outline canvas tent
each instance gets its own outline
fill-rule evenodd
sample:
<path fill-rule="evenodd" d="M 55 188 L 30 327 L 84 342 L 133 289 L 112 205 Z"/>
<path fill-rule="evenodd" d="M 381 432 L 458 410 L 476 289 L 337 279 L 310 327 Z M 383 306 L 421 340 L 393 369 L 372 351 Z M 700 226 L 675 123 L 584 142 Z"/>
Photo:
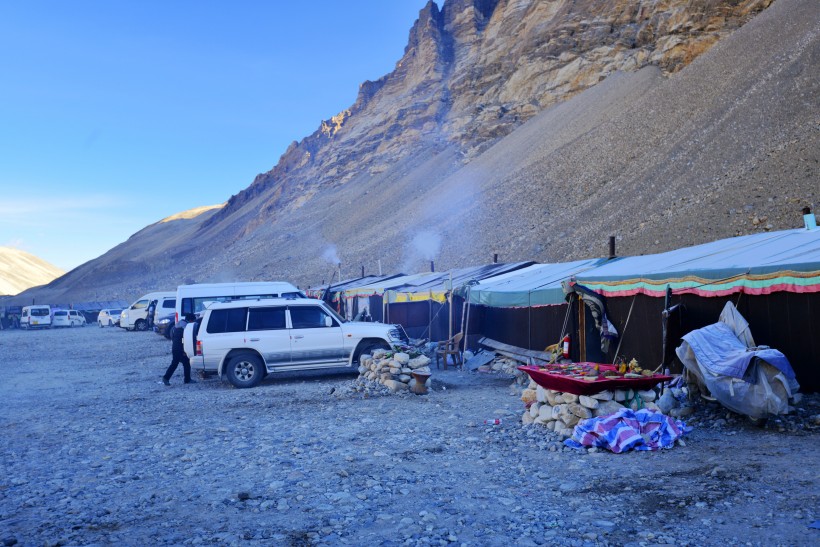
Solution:
<path fill-rule="evenodd" d="M 511 345 L 528 349 L 542 350 L 561 339 L 564 327 L 569 332 L 577 330 L 576 314 L 572 314 L 571 305 L 566 302 L 561 282 L 603 263 L 607 259 L 596 258 L 563 263 L 533 264 L 515 271 L 483 280 L 477 284 L 464 287 L 458 291 L 469 303 L 471 310 L 467 331 L 469 347 L 474 347 L 477 339 L 483 336 Z M 572 351 L 577 358 L 578 352 Z"/>
<path fill-rule="evenodd" d="M 606 259 L 588 259 L 573 262 L 550 264 L 532 264 L 524 268 L 484 280 L 477 284 L 461 291 L 469 296 L 469 303 L 495 307 L 535 307 L 549 305 L 562 305 L 566 300 L 561 284 L 565 280 L 606 262 Z"/>
<path fill-rule="evenodd" d="M 344 311 L 343 315 L 348 319 L 352 319 L 359 313 L 365 311 L 376 321 L 384 322 L 383 297 L 385 291 L 392 288 L 411 285 L 429 275 L 429 273 L 419 273 L 421 274 L 401 275 L 367 283 L 359 284 L 353 283 L 337 293 L 333 299 L 333 304 Z"/>
<path fill-rule="evenodd" d="M 777 232 L 768 232 L 726 239 L 658 254 L 623 258 L 578 275 L 578 281 L 587 287 L 608 297 L 641 294 L 658 297 L 664 295 L 668 285 L 675 294 L 694 294 L 706 297 L 726 296 L 736 294 L 763 295 L 777 292 L 806 293 L 820 293 L 820 230 L 797 229 Z"/>
<path fill-rule="evenodd" d="M 404 275 L 404 273 L 384 276 L 373 276 L 373 275 L 332 283 L 311 287 L 305 290 L 305 294 L 309 297 L 323 300 L 333 307 L 340 314 L 347 317 L 346 300 L 338 297 L 346 290 L 352 288 L 359 287 L 386 281 Z M 357 313 L 351 313 L 350 319 L 354 318 Z"/>
<path fill-rule="evenodd" d="M 726 302 L 731 300 L 749 322 L 758 342 L 780 350 L 788 357 L 804 390 L 815 391 L 820 389 L 820 291 L 820 230 L 795 229 L 736 237 L 658 254 L 623 258 L 580 273 L 576 277 L 578 283 L 606 297 L 612 320 L 624 334 L 620 355 L 636 358 L 647 366 L 676 366 L 674 348 L 684 334 L 715 322 Z M 671 303 L 680 305 L 670 317 L 665 340 L 661 319 L 668 287 L 671 294 Z"/>
<path fill-rule="evenodd" d="M 462 288 L 510 272 L 532 265 L 534 262 L 517 262 L 515 263 L 495 263 L 440 272 L 432 272 L 409 283 L 386 290 L 384 296 L 387 314 L 386 321 L 402 324 L 410 337 L 434 340 L 443 340 L 460 331 L 463 313 L 463 295 L 454 297 L 451 311 L 448 296 L 453 288 L 457 296 Z"/>

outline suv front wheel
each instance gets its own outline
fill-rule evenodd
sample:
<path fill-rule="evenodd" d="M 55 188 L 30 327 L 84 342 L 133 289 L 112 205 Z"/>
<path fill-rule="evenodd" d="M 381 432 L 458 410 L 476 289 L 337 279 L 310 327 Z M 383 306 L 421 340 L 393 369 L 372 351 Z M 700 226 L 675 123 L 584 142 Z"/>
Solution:
<path fill-rule="evenodd" d="M 243 353 L 234 356 L 229 361 L 226 368 L 226 374 L 229 381 L 232 385 L 238 388 L 248 388 L 253 387 L 259 383 L 263 376 L 263 364 L 261 359 L 256 355 L 249 353 Z"/>
<path fill-rule="evenodd" d="M 359 349 L 354 356 L 353 362 L 357 366 L 361 364 L 361 355 L 368 354 L 372 355 L 375 350 L 379 349 L 383 349 L 388 351 L 391 349 L 390 345 L 385 342 L 381 341 L 377 341 L 375 342 L 363 343 Z"/>

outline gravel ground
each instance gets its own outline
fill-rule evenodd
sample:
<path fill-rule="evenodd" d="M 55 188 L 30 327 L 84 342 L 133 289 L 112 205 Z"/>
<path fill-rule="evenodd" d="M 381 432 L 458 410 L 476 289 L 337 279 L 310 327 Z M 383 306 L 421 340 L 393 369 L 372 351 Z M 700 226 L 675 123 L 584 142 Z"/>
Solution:
<path fill-rule="evenodd" d="M 803 545 L 820 543 L 820 530 L 809 527 L 820 518 L 818 505 L 820 453 L 815 417 L 820 409 L 818 396 L 805 397 L 795 416 L 758 428 L 717 407 L 702 407 L 689 422 L 695 426 L 683 445 L 661 452 L 610 453 L 564 449 L 543 427 L 519 425 L 523 406 L 509 376 L 434 370 L 433 391 L 427 395 L 389 395 L 357 385 L 354 373 L 299 373 L 270 377 L 255 389 L 237 391 L 214 377 L 184 386 L 179 369 L 169 389 L 157 382 L 170 360 L 170 342 L 154 334 L 88 327 L 34 332 L 0 331 L 2 434 L 0 445 L 0 538 L 4 545 L 338 545 L 657 545 Z M 490 418 L 501 418 L 501 425 L 483 425 Z"/>

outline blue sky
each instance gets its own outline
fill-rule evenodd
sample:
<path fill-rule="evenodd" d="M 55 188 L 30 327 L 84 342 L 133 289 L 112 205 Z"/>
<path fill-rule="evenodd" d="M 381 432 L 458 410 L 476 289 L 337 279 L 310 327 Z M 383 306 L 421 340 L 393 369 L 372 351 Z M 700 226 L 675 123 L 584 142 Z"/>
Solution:
<path fill-rule="evenodd" d="M 321 122 L 353 104 L 360 83 L 391 72 L 404 51 L 410 29 L 427 0 L 318 0 L 306 2 L 252 1 L 26 1 L 0 0 L 0 246 L 19 247 L 67 271 L 102 254 L 145 226 L 185 209 L 221 203 L 248 186 L 256 175 L 272 168 L 290 143 L 314 132 Z"/>

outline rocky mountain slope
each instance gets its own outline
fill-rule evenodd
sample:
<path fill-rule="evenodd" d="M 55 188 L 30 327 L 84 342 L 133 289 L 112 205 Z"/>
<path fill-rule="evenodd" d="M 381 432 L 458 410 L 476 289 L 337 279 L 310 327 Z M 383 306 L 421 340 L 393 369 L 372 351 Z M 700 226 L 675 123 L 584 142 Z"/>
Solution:
<path fill-rule="evenodd" d="M 59 268 L 29 253 L 18 249 L 7 247 L 0 247 L 0 295 L 15 295 L 29 288 L 46 284 L 66 273 Z"/>
<path fill-rule="evenodd" d="M 663 1 L 449 0 L 441 7 L 429 1 L 411 30 L 405 53 L 394 71 L 375 82 L 365 82 L 351 108 L 322 123 L 318 131 L 291 146 L 276 166 L 223 206 L 177 223 L 160 223 L 147 228 L 107 254 L 74 270 L 42 291 L 49 299 L 82 298 L 92 285 L 120 299 L 187 281 L 287 279 L 303 285 L 327 279 L 340 259 L 344 276 L 355 276 L 363 264 L 368 272 L 418 271 L 434 258 L 439 269 L 486 262 L 497 252 L 502 260 L 556 261 L 604 255 L 609 234 L 619 238 L 619 254 L 649 253 L 759 230 L 782 229 L 801 225 L 800 207 L 820 201 L 818 79 L 820 8 L 815 0 Z"/>

